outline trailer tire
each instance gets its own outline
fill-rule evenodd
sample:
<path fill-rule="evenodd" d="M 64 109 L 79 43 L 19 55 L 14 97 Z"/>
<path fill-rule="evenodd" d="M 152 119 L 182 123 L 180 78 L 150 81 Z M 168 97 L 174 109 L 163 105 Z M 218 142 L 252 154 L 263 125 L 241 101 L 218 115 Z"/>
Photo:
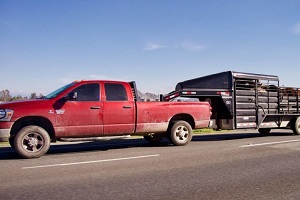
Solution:
<path fill-rule="evenodd" d="M 259 133 L 261 133 L 263 135 L 269 134 L 271 132 L 271 128 L 260 128 L 258 129 Z"/>
<path fill-rule="evenodd" d="M 146 141 L 152 144 L 156 144 L 160 143 L 163 138 L 164 138 L 163 135 L 157 134 L 149 134 L 151 135 L 147 135 L 143 136 Z"/>
<path fill-rule="evenodd" d="M 173 144 L 177 146 L 183 146 L 188 144 L 191 140 L 193 135 L 193 131 L 190 124 L 188 122 L 184 121 L 178 121 L 173 124 L 171 129 L 169 133 L 169 141 Z"/>
<path fill-rule="evenodd" d="M 50 146 L 50 139 L 49 135 L 46 130 L 38 126 L 30 125 L 21 129 L 16 135 L 14 141 L 14 147 L 17 153 L 23 158 L 37 158 L 42 156 L 47 153 L 48 150 Z"/>
<path fill-rule="evenodd" d="M 299 135 L 300 135 L 300 117 L 297 117 L 295 121 L 296 122 L 292 124 L 292 129 L 294 133 L 294 134 Z"/>

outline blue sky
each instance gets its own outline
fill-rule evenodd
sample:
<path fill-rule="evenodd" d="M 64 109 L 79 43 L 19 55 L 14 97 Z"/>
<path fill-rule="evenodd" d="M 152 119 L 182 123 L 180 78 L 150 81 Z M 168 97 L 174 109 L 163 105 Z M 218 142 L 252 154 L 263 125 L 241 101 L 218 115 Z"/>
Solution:
<path fill-rule="evenodd" d="M 87 79 L 108 79 L 128 81 L 136 80 L 139 91 L 164 94 L 173 91 L 177 82 L 223 71 L 236 71 L 278 75 L 282 85 L 300 87 L 300 0 L 138 0 L 31 0 L 27 1 L 19 0 L 0 0 L 0 90 L 7 89 L 13 94 L 28 95 L 33 92 L 46 94 L 57 88 L 74 80 Z"/>

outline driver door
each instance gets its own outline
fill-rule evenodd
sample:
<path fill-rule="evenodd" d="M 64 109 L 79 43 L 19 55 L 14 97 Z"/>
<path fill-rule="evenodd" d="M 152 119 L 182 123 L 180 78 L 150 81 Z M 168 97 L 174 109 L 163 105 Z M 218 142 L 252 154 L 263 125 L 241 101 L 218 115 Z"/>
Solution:
<path fill-rule="evenodd" d="M 100 84 L 95 82 L 96 83 L 89 83 L 81 85 L 71 91 L 77 93 L 77 98 L 67 101 L 59 108 L 54 108 L 55 112 L 57 131 L 61 133 L 61 136 L 75 137 L 100 136 L 103 134 L 103 114 L 102 112 L 103 104 L 100 100 Z"/>

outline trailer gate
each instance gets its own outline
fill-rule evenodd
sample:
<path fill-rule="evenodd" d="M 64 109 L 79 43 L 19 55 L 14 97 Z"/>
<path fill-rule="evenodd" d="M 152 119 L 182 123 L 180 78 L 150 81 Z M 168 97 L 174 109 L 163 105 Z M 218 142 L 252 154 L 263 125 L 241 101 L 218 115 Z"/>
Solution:
<path fill-rule="evenodd" d="M 278 94 L 278 83 L 262 80 L 252 79 L 235 79 L 234 89 L 235 93 L 235 116 L 236 128 L 258 128 L 262 126 L 267 127 L 271 126 L 272 127 L 277 126 L 277 125 L 273 118 L 272 120 L 264 118 L 264 121 L 260 120 L 264 117 L 271 114 L 278 114 L 279 103 Z"/>

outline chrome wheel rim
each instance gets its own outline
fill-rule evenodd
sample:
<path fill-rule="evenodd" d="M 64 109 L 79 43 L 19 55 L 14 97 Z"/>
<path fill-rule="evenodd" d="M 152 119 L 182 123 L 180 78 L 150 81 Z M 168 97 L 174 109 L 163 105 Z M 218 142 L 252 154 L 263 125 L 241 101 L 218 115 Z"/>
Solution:
<path fill-rule="evenodd" d="M 183 141 L 188 140 L 189 132 L 187 127 L 183 126 L 179 126 L 176 130 L 176 136 L 177 140 L 182 142 Z"/>
<path fill-rule="evenodd" d="M 43 138 L 40 134 L 32 132 L 25 135 L 22 141 L 22 145 L 23 149 L 29 152 L 37 152 L 42 149 L 42 148 L 44 145 L 44 140 Z"/>

